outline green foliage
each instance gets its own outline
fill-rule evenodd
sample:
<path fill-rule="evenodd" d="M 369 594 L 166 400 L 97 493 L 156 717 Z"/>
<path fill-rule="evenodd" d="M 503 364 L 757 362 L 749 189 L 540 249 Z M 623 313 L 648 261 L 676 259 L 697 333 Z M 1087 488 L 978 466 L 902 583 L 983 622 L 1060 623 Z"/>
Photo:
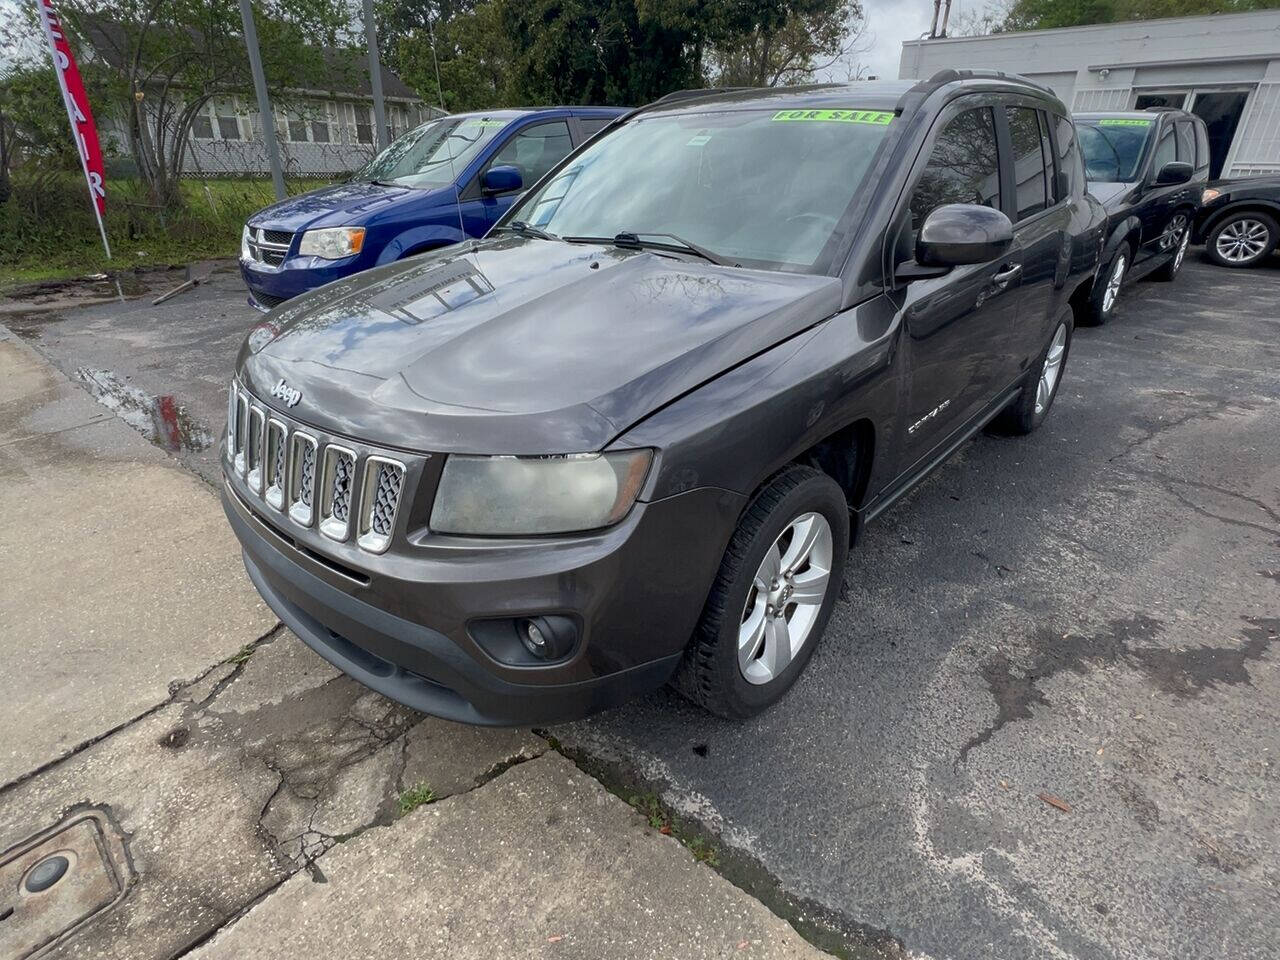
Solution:
<path fill-rule="evenodd" d="M 1243 12 L 1280 7 L 1280 0 L 1015 0 L 1001 26 L 1005 30 L 1045 29 L 1089 24 L 1225 13 Z"/>
<path fill-rule="evenodd" d="M 78 161 L 57 79 L 51 66 L 18 65 L 0 79 L 0 121 L 7 126 L 12 136 L 10 162 L 15 165 L 18 157 L 39 158 L 44 165 L 74 170 Z M 81 74 L 92 89 L 92 68 Z"/>
<path fill-rule="evenodd" d="M 424 783 L 419 783 L 401 793 L 398 799 L 397 809 L 400 816 L 406 815 L 418 807 L 435 802 L 437 798 L 433 790 Z"/>

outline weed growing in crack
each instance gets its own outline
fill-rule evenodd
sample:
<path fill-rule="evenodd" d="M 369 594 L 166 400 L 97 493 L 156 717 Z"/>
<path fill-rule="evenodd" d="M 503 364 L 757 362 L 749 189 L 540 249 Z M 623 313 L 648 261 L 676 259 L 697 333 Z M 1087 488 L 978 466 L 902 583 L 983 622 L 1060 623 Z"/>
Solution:
<path fill-rule="evenodd" d="M 673 818 L 658 796 L 653 793 L 630 796 L 628 803 L 645 817 L 650 827 L 665 835 L 673 836 L 687 848 L 696 861 L 713 867 L 718 866 L 719 862 L 715 846 L 706 837 L 685 829 L 677 822 L 673 822 Z"/>
<path fill-rule="evenodd" d="M 255 651 L 255 646 L 251 644 L 246 644 L 235 654 L 226 661 L 227 663 L 238 666 L 244 664 L 251 658 Z"/>
<path fill-rule="evenodd" d="M 399 796 L 397 806 L 399 816 L 404 816 L 421 806 L 433 803 L 437 798 L 433 790 L 424 783 L 420 783 L 403 791 Z"/>

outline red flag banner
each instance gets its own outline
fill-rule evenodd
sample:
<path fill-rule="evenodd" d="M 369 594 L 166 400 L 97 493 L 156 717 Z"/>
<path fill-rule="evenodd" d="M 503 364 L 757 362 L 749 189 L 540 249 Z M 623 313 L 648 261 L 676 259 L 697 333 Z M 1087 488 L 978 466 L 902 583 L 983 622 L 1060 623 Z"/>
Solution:
<path fill-rule="evenodd" d="M 36 0 L 41 20 L 50 48 L 56 73 L 71 124 L 88 187 L 105 245 L 106 239 L 101 217 L 105 209 L 104 163 L 98 136 L 84 85 L 58 15 L 50 0 Z"/>

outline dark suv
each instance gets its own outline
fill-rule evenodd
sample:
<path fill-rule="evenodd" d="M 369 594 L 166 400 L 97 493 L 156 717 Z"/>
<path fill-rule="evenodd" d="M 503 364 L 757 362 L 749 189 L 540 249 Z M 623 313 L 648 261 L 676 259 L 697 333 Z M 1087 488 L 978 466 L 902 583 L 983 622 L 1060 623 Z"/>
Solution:
<path fill-rule="evenodd" d="M 1108 216 L 1102 266 L 1089 303 L 1091 321 L 1100 325 L 1110 319 L 1124 283 L 1148 274 L 1159 280 L 1170 281 L 1178 275 L 1191 239 L 1192 228 L 1208 178 L 1210 164 L 1209 143 L 1204 121 L 1190 112 L 1154 106 L 1141 111 L 1077 114 L 1075 118 L 1086 165 L 1089 191 L 1104 204 Z"/>
<path fill-rule="evenodd" d="M 472 723 L 530 723 L 579 716 L 672 680 L 694 700 L 725 716 L 748 716 L 780 698 L 808 663 L 839 594 L 848 549 L 858 531 L 993 419 L 1013 433 L 1029 433 L 1047 417 L 1066 366 L 1073 328 L 1071 302 L 1096 273 L 1103 210 L 1087 195 L 1071 119 L 1051 92 L 1015 77 L 944 72 L 929 80 L 674 95 L 635 112 L 565 159 L 514 205 L 489 238 L 340 280 L 271 313 L 242 346 L 229 402 L 223 501 L 253 582 L 283 621 L 325 658 L 384 695 L 429 713 Z"/>

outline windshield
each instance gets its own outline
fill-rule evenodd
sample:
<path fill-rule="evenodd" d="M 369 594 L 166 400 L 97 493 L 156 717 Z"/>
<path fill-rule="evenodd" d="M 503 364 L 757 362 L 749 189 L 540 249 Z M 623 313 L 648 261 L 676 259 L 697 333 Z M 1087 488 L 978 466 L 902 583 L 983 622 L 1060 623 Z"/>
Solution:
<path fill-rule="evenodd" d="M 408 187 L 429 189 L 453 184 L 456 175 L 509 123 L 511 119 L 480 117 L 465 117 L 434 120 L 416 128 L 396 140 L 356 173 L 351 179 L 362 182 L 379 181 Z"/>
<path fill-rule="evenodd" d="M 848 110 L 768 110 L 643 116 L 590 145 L 553 179 L 521 201 L 512 216 L 564 238 L 612 238 L 621 233 L 674 235 L 731 263 L 794 270 L 811 269 L 818 262 L 840 218 L 862 183 L 893 116 L 892 112 Z"/>
<path fill-rule="evenodd" d="M 1128 182 L 1137 178 L 1146 145 L 1155 126 L 1152 119 L 1103 118 L 1094 120 L 1078 121 L 1079 137 L 1086 164 L 1087 180 L 1107 182 Z"/>

